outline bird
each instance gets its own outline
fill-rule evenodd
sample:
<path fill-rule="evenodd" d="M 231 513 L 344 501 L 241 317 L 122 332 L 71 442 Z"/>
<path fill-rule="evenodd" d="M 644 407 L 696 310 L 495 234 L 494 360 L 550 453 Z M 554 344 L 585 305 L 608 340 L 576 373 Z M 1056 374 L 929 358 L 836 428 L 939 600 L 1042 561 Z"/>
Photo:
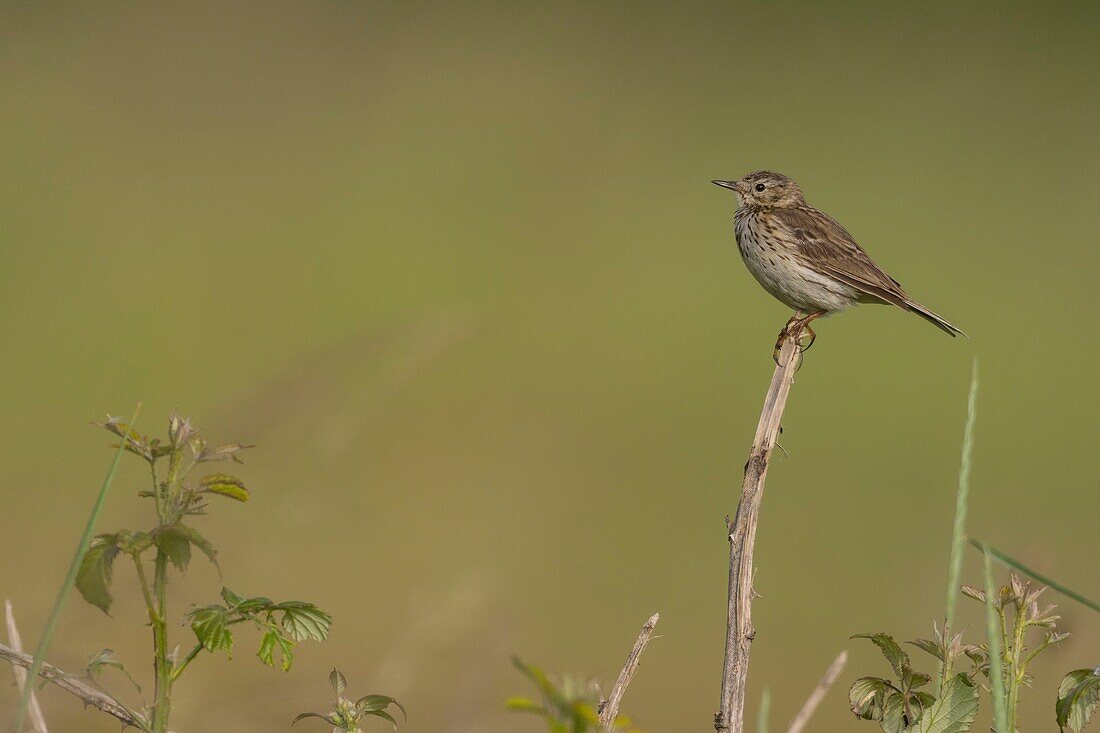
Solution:
<path fill-rule="evenodd" d="M 766 291 L 795 312 L 780 333 L 773 356 L 777 360 L 784 339 L 806 333 L 810 341 L 799 349 L 804 352 L 817 338 L 809 324 L 818 318 L 839 312 L 859 303 L 890 304 L 920 316 L 953 337 L 966 334 L 948 321 L 909 296 L 897 281 L 879 267 L 841 224 L 827 214 L 808 204 L 799 185 L 785 174 L 762 170 L 749 173 L 736 180 L 712 180 L 714 184 L 732 190 L 738 199 L 734 219 L 735 240 L 746 267 Z"/>

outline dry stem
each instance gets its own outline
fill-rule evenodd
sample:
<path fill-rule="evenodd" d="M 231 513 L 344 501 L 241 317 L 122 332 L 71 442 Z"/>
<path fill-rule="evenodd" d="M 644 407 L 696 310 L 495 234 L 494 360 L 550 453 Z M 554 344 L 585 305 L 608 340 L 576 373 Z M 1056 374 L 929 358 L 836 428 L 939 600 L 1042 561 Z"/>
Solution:
<path fill-rule="evenodd" d="M 39 675 L 43 678 L 82 700 L 85 704 L 115 717 L 125 725 L 144 728 L 148 725 L 139 716 L 114 698 L 82 680 L 71 676 L 59 669 L 47 663 L 43 663 Z M 0 658 L 20 667 L 29 669 L 34 661 L 30 655 L 17 651 L 0 642 Z"/>
<path fill-rule="evenodd" d="M 641 631 L 611 691 L 609 698 L 601 703 L 599 718 L 604 731 L 612 731 L 622 697 L 640 662 L 641 655 L 652 634 L 659 617 L 659 613 L 654 613 L 643 626 Z"/>
<path fill-rule="evenodd" d="M 787 733 L 800 733 L 830 688 L 842 671 L 846 663 L 848 655 L 846 651 L 841 651 L 827 670 L 825 674 L 808 698 L 800 711 L 790 723 Z"/>
<path fill-rule="evenodd" d="M 15 620 L 11 600 L 5 600 L 5 617 L 9 642 L 14 651 L 22 652 L 21 638 Z M 32 690 L 28 703 L 28 713 L 35 733 L 48 733 L 46 722 L 36 696 Z M 13 664 L 12 669 L 18 691 L 22 695 L 26 684 L 27 670 Z"/>
<path fill-rule="evenodd" d="M 753 554 L 757 524 L 769 459 L 776 443 L 788 394 L 801 359 L 798 330 L 784 337 L 778 356 L 778 362 L 769 387 L 746 465 L 740 499 L 734 521 L 728 525 L 730 552 L 727 629 L 720 710 L 715 716 L 714 726 L 718 733 L 743 733 L 743 715 L 750 646 L 755 634 L 751 621 Z"/>

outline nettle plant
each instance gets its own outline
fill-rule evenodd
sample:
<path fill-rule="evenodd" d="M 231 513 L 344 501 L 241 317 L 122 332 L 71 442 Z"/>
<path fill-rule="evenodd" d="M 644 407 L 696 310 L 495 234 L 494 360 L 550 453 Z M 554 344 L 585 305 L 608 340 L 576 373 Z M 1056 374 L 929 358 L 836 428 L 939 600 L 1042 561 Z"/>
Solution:
<path fill-rule="evenodd" d="M 201 652 L 232 651 L 234 637 L 233 627 L 242 624 L 254 626 L 261 634 L 257 655 L 263 664 L 274 667 L 278 656 L 281 669 L 290 670 L 295 644 L 306 639 L 325 640 L 332 618 L 312 603 L 297 601 L 274 602 L 264 597 L 244 597 L 222 587 L 221 602 L 194 608 L 183 614 L 195 637 L 185 654 L 170 642 L 168 630 L 169 610 L 168 592 L 170 571 L 186 572 L 195 548 L 217 566 L 216 548 L 191 524 L 195 518 L 205 514 L 216 500 L 248 501 L 249 492 L 242 481 L 232 474 L 211 471 L 195 478 L 206 465 L 226 461 L 240 463 L 239 453 L 249 447 L 238 442 L 209 447 L 188 421 L 174 414 L 170 417 L 167 440 L 140 435 L 119 418 L 110 417 L 102 426 L 122 439 L 124 449 L 147 462 L 151 488 L 137 494 L 151 501 L 156 521 L 150 529 L 141 531 L 124 530 L 95 536 L 83 557 L 75 584 L 86 601 L 108 613 L 112 604 L 111 585 L 115 561 L 121 557 L 131 560 L 144 601 L 153 638 L 154 700 L 143 715 L 134 715 L 147 733 L 167 732 L 173 685 Z M 88 671 L 93 675 L 108 666 L 123 669 L 121 664 L 108 649 L 93 656 Z"/>
<path fill-rule="evenodd" d="M 395 731 L 397 727 L 397 721 L 387 709 L 392 705 L 400 710 L 404 719 L 408 719 L 405 707 L 393 697 L 376 694 L 365 695 L 353 702 L 345 696 L 347 685 L 346 677 L 339 670 L 334 668 L 329 677 L 330 683 L 336 698 L 332 707 L 328 713 L 305 712 L 297 715 L 292 724 L 307 718 L 318 718 L 333 726 L 332 732 L 341 731 L 345 733 L 362 733 L 362 725 L 367 719 L 374 717 L 382 719 L 390 723 Z"/>
<path fill-rule="evenodd" d="M 1012 573 L 1009 583 L 992 592 L 964 585 L 961 593 L 987 606 L 987 642 L 979 644 L 964 644 L 962 634 L 952 635 L 934 625 L 933 639 L 918 639 L 908 643 L 938 659 L 939 671 L 933 691 L 925 689 L 932 681 L 932 676 L 913 670 L 909 657 L 888 633 L 861 634 L 852 638 L 867 638 L 879 648 L 893 669 L 894 678 L 862 677 L 849 689 L 849 705 L 857 717 L 877 721 L 884 733 L 961 733 L 971 729 L 979 706 L 980 689 L 990 694 L 995 720 L 994 730 L 1005 733 L 1015 731 L 1021 691 L 1033 683 L 1028 667 L 1040 653 L 1070 636 L 1058 631 L 1054 604 L 1041 607 L 1038 600 L 1047 588 L 1032 589 L 1031 583 Z M 1061 683 L 1055 712 L 1060 729 L 1080 733 L 1096 708 L 1100 684 L 1100 670 L 1081 669 L 1068 674 Z M 966 671 L 955 674 L 956 663 L 968 665 Z"/>

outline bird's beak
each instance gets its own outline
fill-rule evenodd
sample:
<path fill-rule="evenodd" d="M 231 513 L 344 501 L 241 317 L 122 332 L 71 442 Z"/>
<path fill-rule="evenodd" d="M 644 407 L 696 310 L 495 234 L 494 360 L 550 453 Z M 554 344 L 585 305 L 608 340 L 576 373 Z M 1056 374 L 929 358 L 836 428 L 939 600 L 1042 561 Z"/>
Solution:
<path fill-rule="evenodd" d="M 736 192 L 739 192 L 739 186 L 737 181 L 719 180 L 712 180 L 712 184 L 713 183 L 719 186 L 733 190 Z"/>

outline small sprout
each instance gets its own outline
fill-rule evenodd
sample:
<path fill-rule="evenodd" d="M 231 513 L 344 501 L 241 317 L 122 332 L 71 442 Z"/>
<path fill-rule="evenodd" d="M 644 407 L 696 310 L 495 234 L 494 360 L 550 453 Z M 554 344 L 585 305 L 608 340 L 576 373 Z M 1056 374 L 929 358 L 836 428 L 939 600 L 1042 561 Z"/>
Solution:
<path fill-rule="evenodd" d="M 342 672 L 334 668 L 328 677 L 335 696 L 335 701 L 329 713 L 305 712 L 295 717 L 293 724 L 305 718 L 320 718 L 344 733 L 362 733 L 361 724 L 369 717 L 378 717 L 390 723 L 395 731 L 399 725 L 388 709 L 391 705 L 401 710 L 403 718 L 407 720 L 407 714 L 404 706 L 392 697 L 384 695 L 366 695 L 353 702 L 345 697 L 348 682 Z"/>
<path fill-rule="evenodd" d="M 90 657 L 86 666 L 85 671 L 86 676 L 97 686 L 99 682 L 98 677 L 106 667 L 113 667 L 123 673 L 140 694 L 142 688 L 131 675 L 125 669 L 122 663 L 114 657 L 114 652 L 110 649 L 103 649 Z"/>

